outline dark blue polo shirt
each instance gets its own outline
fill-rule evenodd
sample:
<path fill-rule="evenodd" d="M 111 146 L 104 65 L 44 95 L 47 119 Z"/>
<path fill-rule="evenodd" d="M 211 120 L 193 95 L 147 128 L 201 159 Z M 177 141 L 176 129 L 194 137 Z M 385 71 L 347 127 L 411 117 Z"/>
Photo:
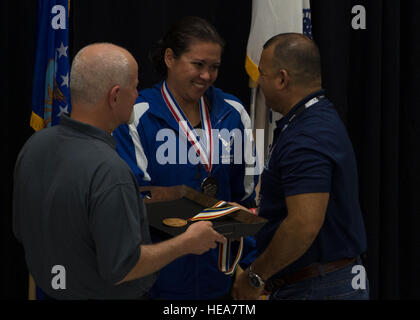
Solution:
<path fill-rule="evenodd" d="M 308 193 L 329 192 L 330 196 L 324 223 L 318 235 L 311 246 L 302 257 L 281 271 L 280 274 L 288 273 L 315 262 L 321 262 L 332 261 L 343 258 L 354 257 L 366 251 L 366 240 L 365 229 L 358 197 L 358 175 L 353 148 L 344 126 L 330 101 L 325 97 L 299 114 L 289 124 L 289 120 L 300 106 L 313 98 L 323 94 L 322 90 L 308 96 L 293 107 L 287 115 L 278 121 L 274 136 L 272 151 L 263 171 L 260 193 L 261 197 L 259 215 L 269 220 L 257 236 L 257 250 L 259 255 L 266 249 L 279 225 L 287 217 L 286 197 L 298 194 Z M 287 123 L 286 129 L 282 130 Z"/>

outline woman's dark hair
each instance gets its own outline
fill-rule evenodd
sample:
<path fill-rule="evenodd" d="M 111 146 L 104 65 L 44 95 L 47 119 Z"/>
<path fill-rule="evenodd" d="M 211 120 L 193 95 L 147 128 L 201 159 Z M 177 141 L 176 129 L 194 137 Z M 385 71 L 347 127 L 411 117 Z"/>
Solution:
<path fill-rule="evenodd" d="M 213 42 L 219 44 L 223 50 L 225 44 L 223 39 L 220 36 L 214 26 L 204 19 L 194 16 L 187 16 L 177 21 L 167 32 L 162 39 L 159 40 L 149 53 L 149 57 L 155 68 L 158 73 L 163 76 L 167 76 L 167 68 L 164 59 L 165 50 L 168 48 L 172 49 L 176 58 L 178 58 L 189 49 L 192 42 L 196 41 Z"/>

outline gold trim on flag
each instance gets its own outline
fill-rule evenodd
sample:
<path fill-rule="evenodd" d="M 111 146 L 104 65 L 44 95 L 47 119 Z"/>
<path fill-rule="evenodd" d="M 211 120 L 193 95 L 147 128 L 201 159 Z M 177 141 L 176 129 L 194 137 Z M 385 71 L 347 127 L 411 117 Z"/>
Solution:
<path fill-rule="evenodd" d="M 258 82 L 259 74 L 258 67 L 252 60 L 248 55 L 246 55 L 245 68 L 247 73 L 254 82 L 256 83 Z"/>
<path fill-rule="evenodd" d="M 36 131 L 38 131 L 44 128 L 45 127 L 44 120 L 44 119 L 40 117 L 40 116 L 33 112 L 32 112 L 30 120 L 30 126 Z"/>

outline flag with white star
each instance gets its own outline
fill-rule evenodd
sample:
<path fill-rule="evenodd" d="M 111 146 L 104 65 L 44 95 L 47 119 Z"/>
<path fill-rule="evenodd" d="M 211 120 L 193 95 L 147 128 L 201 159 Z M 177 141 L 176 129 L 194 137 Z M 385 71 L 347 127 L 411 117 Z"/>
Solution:
<path fill-rule="evenodd" d="M 37 43 L 36 48 L 34 74 L 32 97 L 32 112 L 30 124 L 35 131 L 58 124 L 63 113 L 70 113 L 71 109 L 69 83 L 70 72 L 69 51 L 69 4 L 70 0 L 38 0 Z"/>

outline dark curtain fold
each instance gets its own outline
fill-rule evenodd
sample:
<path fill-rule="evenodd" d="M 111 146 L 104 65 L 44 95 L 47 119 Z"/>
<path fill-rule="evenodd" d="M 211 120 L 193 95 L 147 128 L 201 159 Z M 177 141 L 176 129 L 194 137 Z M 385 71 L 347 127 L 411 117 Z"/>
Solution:
<path fill-rule="evenodd" d="M 401 94 L 399 114 L 398 113 L 400 127 L 398 140 L 400 144 L 399 157 L 400 178 L 396 185 L 400 190 L 399 208 L 400 218 L 400 260 L 401 280 L 400 285 L 402 298 L 420 298 L 420 234 L 419 230 L 420 222 L 420 188 L 419 184 L 420 174 L 420 67 L 418 57 L 420 57 L 420 45 L 418 38 L 420 31 L 420 1 L 401 1 L 401 14 L 400 18 L 401 28 L 401 70 L 400 74 L 401 84 Z"/>
<path fill-rule="evenodd" d="M 115 0 L 72 2 L 71 23 L 72 30 L 71 39 L 72 44 L 71 51 L 73 56 L 81 48 L 89 43 L 101 41 L 111 42 L 127 48 L 134 56 L 139 63 L 139 84 L 141 88 L 150 87 L 160 79 L 155 73 L 148 57 L 149 50 L 171 25 L 182 16 L 191 15 L 196 15 L 206 19 L 213 23 L 226 43 L 222 59 L 221 69 L 215 85 L 228 92 L 235 94 L 248 106 L 249 102 L 248 78 L 244 68 L 246 48 L 250 26 L 252 0 L 243 0 L 238 8 L 238 2 L 217 0 L 195 1 L 188 0 L 166 1 L 125 1 L 119 6 L 115 6 Z"/>
<path fill-rule="evenodd" d="M 314 39 L 322 50 L 323 85 L 345 123 L 354 146 L 359 170 L 360 197 L 368 238 L 368 250 L 365 258 L 371 289 L 371 297 L 377 299 L 420 298 L 420 234 L 417 230 L 420 225 L 419 195 L 420 159 L 419 142 L 420 132 L 420 63 L 419 23 L 420 1 L 372 0 L 311 0 Z M 227 43 L 222 59 L 222 65 L 216 85 L 236 95 L 249 107 L 248 79 L 243 68 L 250 25 L 252 0 L 239 2 L 215 0 L 197 1 L 115 1 L 71 1 L 70 56 L 88 43 L 100 41 L 114 42 L 129 49 L 140 63 L 140 87 L 148 87 L 158 80 L 147 58 L 148 50 L 174 20 L 184 15 L 199 15 L 213 22 Z M 2 195 L 1 238 L 1 295 L 5 298 L 27 299 L 27 272 L 22 248 L 13 237 L 11 225 L 12 205 L 13 167 L 19 150 L 32 132 L 29 125 L 36 29 L 36 1 L 1 1 L 1 20 L 2 48 L 7 57 L 3 66 L 1 107 L 3 118 L 1 133 L 7 158 L 3 168 L 4 185 Z M 351 29 L 352 9 L 353 5 L 363 5 L 366 9 L 366 30 Z"/>
<path fill-rule="evenodd" d="M 1 1 L 1 8 L 0 12 L 1 18 L 1 42 L 3 56 L 1 66 L 2 91 L 0 108 L 2 117 L 0 128 L 3 154 L 5 158 L 2 162 L 3 173 L 1 199 L 0 235 L 1 239 L 0 266 L 0 297 L 26 299 L 27 297 L 28 273 L 24 258 L 23 248 L 15 239 L 12 232 L 12 204 L 13 172 L 15 160 L 20 149 L 32 132 L 29 123 L 31 112 L 32 81 L 34 60 L 36 19 L 37 7 L 36 1 Z"/>
<path fill-rule="evenodd" d="M 419 119 L 419 65 L 417 59 L 420 47 L 416 38 L 419 31 L 419 3 L 415 1 L 370 0 L 362 1 L 342 1 L 319 0 L 311 2 L 315 39 L 321 48 L 324 85 L 346 124 L 355 149 L 359 171 L 360 199 L 368 235 L 367 267 L 371 286 L 371 296 L 378 299 L 419 298 L 420 278 L 418 272 L 420 261 L 420 236 L 416 230 L 419 223 L 420 210 L 416 201 L 420 190 L 417 181 L 420 176 Z M 352 30 L 351 25 L 351 7 L 359 4 L 366 8 L 366 30 Z"/>

